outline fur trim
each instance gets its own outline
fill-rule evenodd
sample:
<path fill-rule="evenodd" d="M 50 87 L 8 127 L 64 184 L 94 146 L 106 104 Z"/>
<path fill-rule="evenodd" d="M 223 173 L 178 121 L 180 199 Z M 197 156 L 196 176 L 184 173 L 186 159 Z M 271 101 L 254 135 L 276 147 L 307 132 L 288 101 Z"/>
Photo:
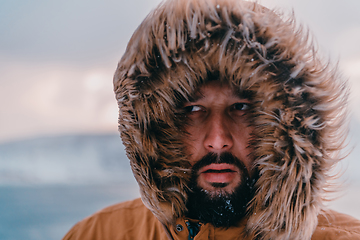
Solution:
<path fill-rule="evenodd" d="M 217 72 L 221 81 L 227 81 L 240 89 L 254 92 L 252 116 L 254 121 L 253 159 L 260 176 L 256 184 L 257 191 L 249 206 L 249 218 L 246 230 L 249 239 L 310 239 L 317 224 L 317 216 L 321 210 L 325 187 L 330 177 L 327 173 L 339 159 L 337 153 L 342 147 L 345 131 L 344 126 L 347 89 L 345 83 L 334 69 L 320 61 L 306 31 L 296 27 L 293 18 L 286 19 L 256 3 L 232 0 L 167 0 L 148 15 L 132 36 L 125 53 L 119 63 L 114 79 L 114 88 L 119 107 L 119 129 L 136 179 L 139 185 L 143 202 L 163 224 L 172 224 L 184 214 L 190 171 L 186 153 L 181 140 L 184 135 L 182 128 L 183 124 L 178 109 L 200 85 L 207 81 L 209 72 Z"/>

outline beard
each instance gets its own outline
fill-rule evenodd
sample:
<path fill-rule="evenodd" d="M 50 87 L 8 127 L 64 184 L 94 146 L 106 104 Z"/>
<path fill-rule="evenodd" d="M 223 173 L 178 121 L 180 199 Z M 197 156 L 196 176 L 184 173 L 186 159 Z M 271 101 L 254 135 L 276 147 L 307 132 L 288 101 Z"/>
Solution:
<path fill-rule="evenodd" d="M 192 176 L 190 182 L 190 191 L 188 194 L 188 200 L 186 205 L 188 210 L 186 216 L 190 218 L 199 220 L 200 222 L 213 224 L 216 227 L 226 227 L 235 226 L 246 214 L 247 205 L 254 195 L 253 187 L 257 177 L 251 179 L 247 169 L 241 161 L 230 153 L 225 152 L 220 155 L 212 153 L 210 153 L 205 156 L 192 167 Z M 212 186 L 216 188 L 216 192 L 203 189 L 198 185 L 199 170 L 203 167 L 213 163 L 223 163 L 232 164 L 238 167 L 240 171 L 240 181 L 237 186 L 234 187 L 233 191 L 228 192 L 221 188 L 226 187 L 226 183 L 213 183 Z"/>

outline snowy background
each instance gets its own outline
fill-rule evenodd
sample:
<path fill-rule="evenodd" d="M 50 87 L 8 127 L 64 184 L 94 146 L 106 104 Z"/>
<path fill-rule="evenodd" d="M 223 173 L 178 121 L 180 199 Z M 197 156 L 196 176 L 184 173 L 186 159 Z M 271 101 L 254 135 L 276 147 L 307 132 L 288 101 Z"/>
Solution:
<path fill-rule="evenodd" d="M 149 11 L 158 4 L 160 0 L 107 0 L 103 1 L 95 0 L 50 1 L 40 0 L 1 0 L 0 8 L 0 144 L 0 239 L 49 240 L 60 239 L 73 224 L 93 212 L 110 204 L 140 196 L 117 132 L 117 106 L 112 90 L 112 75 L 132 33 Z M 339 67 L 351 85 L 350 107 L 352 111 L 349 147 L 352 151 L 339 167 L 344 173 L 342 179 L 344 183 L 338 199 L 329 205 L 333 208 L 360 218 L 360 173 L 360 162 L 357 158 L 360 154 L 360 107 L 360 53 L 360 14 L 360 0 L 329 1 L 325 4 L 308 0 L 264 0 L 260 3 L 268 7 L 281 9 L 290 14 L 293 8 L 298 22 L 308 26 L 316 38 L 321 53 L 335 64 L 339 59 Z"/>

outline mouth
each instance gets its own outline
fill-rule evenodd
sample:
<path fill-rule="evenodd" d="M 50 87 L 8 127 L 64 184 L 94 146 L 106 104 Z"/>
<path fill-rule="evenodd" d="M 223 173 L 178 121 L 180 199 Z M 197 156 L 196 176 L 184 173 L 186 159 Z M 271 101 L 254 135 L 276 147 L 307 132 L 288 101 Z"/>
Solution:
<path fill-rule="evenodd" d="M 205 182 L 212 183 L 217 183 L 221 184 L 218 186 L 222 186 L 222 184 L 232 182 L 236 176 L 238 172 L 238 171 L 237 167 L 231 164 L 223 163 L 219 164 L 211 164 L 204 167 L 199 170 L 199 175 Z"/>

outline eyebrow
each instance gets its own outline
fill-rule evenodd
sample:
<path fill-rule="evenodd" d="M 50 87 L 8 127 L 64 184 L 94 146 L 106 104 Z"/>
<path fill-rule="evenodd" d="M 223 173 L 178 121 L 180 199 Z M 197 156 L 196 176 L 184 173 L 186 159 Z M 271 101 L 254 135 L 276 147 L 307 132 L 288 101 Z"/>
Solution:
<path fill-rule="evenodd" d="M 233 90 L 233 95 L 241 99 L 245 99 L 249 100 L 253 99 L 253 94 L 254 96 L 253 92 L 246 90 L 235 90 L 234 92 Z"/>
<path fill-rule="evenodd" d="M 232 92 L 232 96 L 236 97 L 240 99 L 244 99 L 251 100 L 253 95 L 250 91 L 246 91 L 237 90 L 233 91 Z M 199 91 L 197 91 L 189 100 L 190 103 L 193 103 L 198 101 L 204 98 L 204 95 Z"/>
<path fill-rule="evenodd" d="M 199 91 L 197 92 L 192 96 L 190 97 L 189 102 L 192 103 L 197 102 L 199 100 L 204 98 L 204 97 L 203 93 L 202 95 Z"/>

